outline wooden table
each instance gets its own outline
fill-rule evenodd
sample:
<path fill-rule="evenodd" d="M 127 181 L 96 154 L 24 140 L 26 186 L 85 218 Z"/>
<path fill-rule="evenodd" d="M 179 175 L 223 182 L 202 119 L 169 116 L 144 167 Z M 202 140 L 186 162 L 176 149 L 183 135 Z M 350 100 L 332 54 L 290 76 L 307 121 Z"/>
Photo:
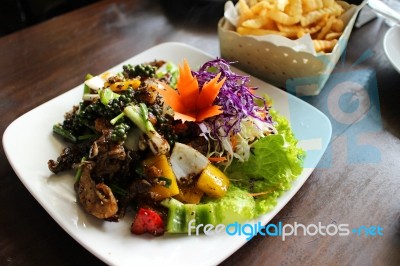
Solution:
<path fill-rule="evenodd" d="M 361 87 L 374 86 L 376 94 L 371 99 L 377 99 L 373 115 L 364 115 L 362 123 L 354 121 L 344 127 L 337 121 L 333 121 L 333 137 L 329 147 L 319 166 L 296 195 L 271 222 L 290 224 L 347 224 L 351 227 L 368 226 L 379 226 L 383 228 L 383 236 L 304 236 L 290 237 L 284 241 L 277 237 L 256 236 L 225 261 L 224 265 L 400 265 L 400 107 L 400 76 L 387 60 L 382 47 L 383 37 L 388 28 L 382 19 L 378 19 L 359 29 L 355 29 L 349 42 L 345 60 L 339 63 L 335 69 L 336 76 L 329 80 L 327 86 L 331 88 L 339 81 L 345 82 L 343 72 L 356 76 Z M 158 1 L 123 0 L 117 1 L 103 1 L 7 36 L 0 38 L 0 128 L 1 134 L 11 122 L 26 112 L 81 83 L 83 73 L 99 73 L 150 47 L 163 42 L 172 41 L 185 42 L 215 56 L 219 55 L 216 20 L 223 13 L 207 15 L 207 8 L 190 9 L 173 14 Z M 0 199 L 0 265 L 101 265 L 100 261 L 76 242 L 56 224 L 21 183 L 8 162 L 2 146 L 0 154 Z M 325 111 L 331 97 L 326 93 L 305 99 Z M 372 52 L 371 57 L 359 64 L 355 64 L 362 54 L 368 51 Z M 336 108 L 327 110 L 333 120 L 340 120 Z"/>

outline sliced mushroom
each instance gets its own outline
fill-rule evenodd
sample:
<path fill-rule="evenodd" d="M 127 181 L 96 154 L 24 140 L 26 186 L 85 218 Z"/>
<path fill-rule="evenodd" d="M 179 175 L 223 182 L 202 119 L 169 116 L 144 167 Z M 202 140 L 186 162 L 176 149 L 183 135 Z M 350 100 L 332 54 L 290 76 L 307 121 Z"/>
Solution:
<path fill-rule="evenodd" d="M 104 219 L 113 217 L 118 211 L 118 206 L 117 201 L 113 194 L 111 190 L 106 184 L 102 183 L 96 184 L 91 177 L 90 172 L 91 167 L 90 164 L 85 164 L 81 167 L 83 167 L 82 174 L 79 180 L 75 185 L 75 189 L 77 193 L 78 200 L 82 207 L 89 213 L 100 219 Z"/>

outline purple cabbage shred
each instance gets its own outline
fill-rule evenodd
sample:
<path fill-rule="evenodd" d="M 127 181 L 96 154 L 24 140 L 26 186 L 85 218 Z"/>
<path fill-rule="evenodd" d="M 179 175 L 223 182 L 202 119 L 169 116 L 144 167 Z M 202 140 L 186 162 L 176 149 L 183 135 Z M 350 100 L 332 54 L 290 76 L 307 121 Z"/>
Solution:
<path fill-rule="evenodd" d="M 268 112 L 269 108 L 266 104 L 265 99 L 254 94 L 251 91 L 247 85 L 251 79 L 248 76 L 240 75 L 231 71 L 229 62 L 221 58 L 219 58 L 207 62 L 197 71 L 192 71 L 193 76 L 197 78 L 200 89 L 204 83 L 212 79 L 219 73 L 221 73 L 220 79 L 227 77 L 214 103 L 216 105 L 222 106 L 223 113 L 214 117 L 207 119 L 203 122 L 210 130 L 209 135 L 214 138 L 220 139 L 240 132 L 240 122 L 249 116 L 253 117 L 256 119 L 272 124 L 272 120 Z M 262 118 L 257 114 L 262 113 L 266 113 L 266 117 Z M 261 102 L 261 105 L 257 105 L 255 101 Z M 253 87 L 252 90 L 258 89 Z"/>

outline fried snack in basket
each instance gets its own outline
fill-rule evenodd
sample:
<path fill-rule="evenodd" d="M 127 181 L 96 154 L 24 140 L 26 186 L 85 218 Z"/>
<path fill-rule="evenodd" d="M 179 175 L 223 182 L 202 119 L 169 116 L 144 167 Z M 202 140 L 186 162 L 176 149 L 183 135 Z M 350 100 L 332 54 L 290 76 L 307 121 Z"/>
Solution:
<path fill-rule="evenodd" d="M 278 34 L 293 39 L 299 38 L 306 34 L 310 34 L 316 51 L 326 53 L 331 52 L 342 34 L 344 29 L 344 22 L 340 18 L 348 4 L 342 1 L 328 0 L 239 0 L 237 6 L 239 13 L 239 21 L 236 30 L 239 34 L 246 35 L 255 35 Z"/>

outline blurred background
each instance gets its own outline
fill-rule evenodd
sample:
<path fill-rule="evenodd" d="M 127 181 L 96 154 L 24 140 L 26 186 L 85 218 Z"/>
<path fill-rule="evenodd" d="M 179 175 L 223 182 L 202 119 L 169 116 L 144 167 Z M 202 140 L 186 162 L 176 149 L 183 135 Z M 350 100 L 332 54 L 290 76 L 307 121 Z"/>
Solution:
<path fill-rule="evenodd" d="M 97 2 L 106 1 L 104 0 L 1 0 L 0 9 L 0 37 L 10 34 L 14 32 L 47 20 L 62 14 L 88 5 Z M 147 0 L 155 2 L 163 8 L 170 19 L 187 23 L 198 24 L 216 25 L 219 18 L 223 16 L 224 5 L 227 0 Z M 400 0 L 381 0 L 397 10 L 400 11 Z M 344 0 L 352 4 L 359 4 L 364 0 Z M 365 20 L 362 24 L 368 22 L 372 17 L 370 11 Z M 229 0 L 235 3 L 239 0 Z"/>
<path fill-rule="evenodd" d="M 59 15 L 96 2 L 100 2 L 102 0 L 1 0 L 0 11 L 0 37 L 47 20 Z M 216 24 L 217 21 L 223 14 L 224 5 L 227 0 L 188 0 L 184 1 L 178 0 L 148 0 L 158 2 L 165 10 L 168 15 L 172 20 L 176 19 L 188 23 L 197 23 L 201 22 L 205 24 Z M 237 0 L 232 1 L 236 4 Z"/>
<path fill-rule="evenodd" d="M 0 37 L 44 21 L 56 16 L 98 1 L 100 0 L 1 0 L 0 11 Z"/>

